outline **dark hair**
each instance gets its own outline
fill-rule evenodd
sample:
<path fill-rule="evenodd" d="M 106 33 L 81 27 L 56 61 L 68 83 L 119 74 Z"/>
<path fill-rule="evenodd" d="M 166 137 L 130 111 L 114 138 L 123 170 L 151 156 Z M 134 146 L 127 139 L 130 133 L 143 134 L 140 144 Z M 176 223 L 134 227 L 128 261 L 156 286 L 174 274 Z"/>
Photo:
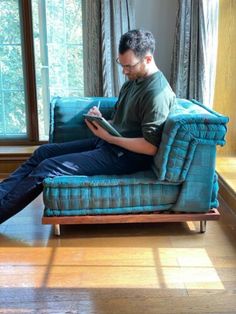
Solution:
<path fill-rule="evenodd" d="M 155 40 L 152 33 L 149 31 L 137 29 L 135 29 L 129 31 L 122 35 L 119 44 L 119 53 L 122 54 L 129 50 L 132 50 L 137 57 L 143 58 L 146 54 L 148 51 L 152 54 L 154 53 L 155 47 Z"/>

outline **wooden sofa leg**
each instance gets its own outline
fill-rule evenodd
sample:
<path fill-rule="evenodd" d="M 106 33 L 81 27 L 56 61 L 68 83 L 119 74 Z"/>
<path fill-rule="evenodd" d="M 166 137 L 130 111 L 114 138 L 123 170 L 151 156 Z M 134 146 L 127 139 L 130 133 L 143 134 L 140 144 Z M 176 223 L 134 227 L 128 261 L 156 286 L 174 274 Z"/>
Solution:
<path fill-rule="evenodd" d="M 207 221 L 205 220 L 201 220 L 200 223 L 200 233 L 205 233 L 206 231 L 206 225 Z"/>
<path fill-rule="evenodd" d="M 60 236 L 60 224 L 55 224 L 54 227 L 54 233 L 56 236 Z"/>

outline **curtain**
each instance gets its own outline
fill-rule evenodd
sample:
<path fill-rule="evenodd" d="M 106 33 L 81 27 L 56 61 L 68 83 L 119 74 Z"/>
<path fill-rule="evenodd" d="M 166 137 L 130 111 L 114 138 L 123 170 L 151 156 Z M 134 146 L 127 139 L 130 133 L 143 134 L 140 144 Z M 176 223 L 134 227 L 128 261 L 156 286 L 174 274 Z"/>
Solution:
<path fill-rule="evenodd" d="M 194 98 L 208 106 L 212 106 L 214 94 L 214 89 L 216 70 L 218 35 L 218 17 L 219 5 L 218 0 L 179 0 L 179 8 L 177 16 L 175 40 L 173 53 L 171 77 L 171 85 L 176 93 L 177 97 L 190 99 Z"/>
<path fill-rule="evenodd" d="M 83 37 L 84 51 L 84 68 L 85 90 L 85 96 L 104 96 L 106 97 L 117 96 L 121 87 L 125 80 L 122 69 L 118 67 L 115 61 L 118 51 L 119 40 L 121 35 L 134 27 L 134 23 L 135 19 L 134 14 L 134 0 L 82 0 L 83 12 L 83 25 L 84 33 Z"/>

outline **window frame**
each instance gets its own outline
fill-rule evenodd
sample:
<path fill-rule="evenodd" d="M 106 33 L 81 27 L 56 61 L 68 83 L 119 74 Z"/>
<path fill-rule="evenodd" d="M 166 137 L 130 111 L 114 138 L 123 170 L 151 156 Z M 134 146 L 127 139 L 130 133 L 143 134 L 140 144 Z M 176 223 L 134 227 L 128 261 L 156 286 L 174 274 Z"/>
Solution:
<path fill-rule="evenodd" d="M 25 138 L 6 138 L 8 139 L 1 138 L 0 141 L 1 145 L 36 145 L 40 143 L 39 138 L 38 126 L 37 99 L 36 82 L 35 73 L 34 54 L 33 31 L 32 14 L 31 1 L 29 0 L 22 1 L 18 0 L 19 11 L 19 15 L 20 23 L 22 58 L 23 69 L 24 85 L 25 98 L 26 120 L 27 132 Z"/>
<path fill-rule="evenodd" d="M 33 20 L 31 2 L 30 0 L 24 1 L 19 1 L 19 10 L 21 30 L 22 44 L 23 67 L 24 79 L 25 92 L 26 110 L 27 138 L 25 141 L 33 145 L 39 143 L 38 121 L 37 100 L 36 80 L 35 73 L 34 53 L 33 30 Z"/>

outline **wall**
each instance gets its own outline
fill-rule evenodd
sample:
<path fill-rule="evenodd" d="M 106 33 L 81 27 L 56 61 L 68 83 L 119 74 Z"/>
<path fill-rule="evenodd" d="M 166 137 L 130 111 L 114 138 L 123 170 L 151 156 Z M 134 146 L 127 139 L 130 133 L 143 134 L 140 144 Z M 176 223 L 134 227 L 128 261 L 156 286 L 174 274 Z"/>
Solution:
<path fill-rule="evenodd" d="M 236 85 L 235 81 L 236 63 L 236 0 L 220 0 L 219 17 L 219 24 L 218 53 L 216 77 L 214 105 L 214 109 L 230 117 L 230 121 L 228 125 L 228 130 L 226 138 L 227 142 L 226 146 L 219 150 L 221 154 L 229 156 L 236 155 L 236 107 L 235 103 L 236 95 Z"/>
<path fill-rule="evenodd" d="M 172 53 L 174 41 L 175 26 L 176 22 L 176 17 L 178 6 L 178 0 L 135 0 L 136 27 L 150 30 L 154 34 L 156 41 L 156 48 L 155 57 L 157 64 L 160 69 L 166 76 L 169 81 L 170 78 Z"/>

